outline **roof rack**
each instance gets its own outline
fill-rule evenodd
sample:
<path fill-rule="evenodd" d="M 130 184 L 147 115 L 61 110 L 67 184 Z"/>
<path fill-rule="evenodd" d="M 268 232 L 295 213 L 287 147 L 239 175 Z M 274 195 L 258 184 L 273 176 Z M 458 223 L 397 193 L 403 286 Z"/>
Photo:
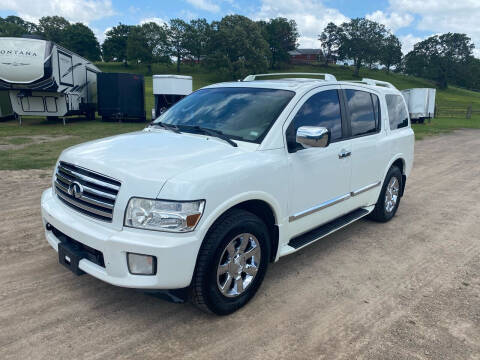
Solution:
<path fill-rule="evenodd" d="M 252 81 L 256 80 L 257 77 L 276 76 L 291 75 L 307 75 L 320 76 L 324 76 L 324 80 L 327 81 L 335 81 L 337 80 L 335 76 L 327 73 L 313 73 L 296 72 L 292 73 L 275 73 L 261 74 L 257 74 L 249 75 L 242 80 L 245 81 Z"/>
<path fill-rule="evenodd" d="M 360 81 L 357 82 L 362 82 L 367 84 L 370 85 L 378 86 L 382 86 L 395 89 L 397 88 L 392 84 L 390 82 L 382 81 L 377 80 L 368 78 L 364 78 Z"/>

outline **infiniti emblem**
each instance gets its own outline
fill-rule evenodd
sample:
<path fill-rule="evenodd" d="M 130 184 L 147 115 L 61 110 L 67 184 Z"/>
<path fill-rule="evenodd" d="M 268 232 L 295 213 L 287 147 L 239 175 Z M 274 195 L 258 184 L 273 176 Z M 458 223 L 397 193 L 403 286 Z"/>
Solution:
<path fill-rule="evenodd" d="M 69 195 L 73 196 L 78 199 L 82 198 L 83 192 L 83 188 L 81 184 L 75 181 L 69 185 L 68 191 Z"/>

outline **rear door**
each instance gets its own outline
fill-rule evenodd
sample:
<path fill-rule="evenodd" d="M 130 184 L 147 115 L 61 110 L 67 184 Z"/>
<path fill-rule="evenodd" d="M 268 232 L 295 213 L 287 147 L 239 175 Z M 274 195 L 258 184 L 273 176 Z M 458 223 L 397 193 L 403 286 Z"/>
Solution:
<path fill-rule="evenodd" d="M 378 197 L 380 186 L 382 181 L 386 158 L 388 157 L 388 145 L 386 141 L 385 131 L 382 127 L 382 118 L 379 94 L 374 92 L 369 89 L 353 86 L 342 86 L 349 127 L 348 131 L 351 144 L 351 179 L 350 186 L 351 200 L 350 204 L 353 209 L 370 205 L 375 203 Z"/>

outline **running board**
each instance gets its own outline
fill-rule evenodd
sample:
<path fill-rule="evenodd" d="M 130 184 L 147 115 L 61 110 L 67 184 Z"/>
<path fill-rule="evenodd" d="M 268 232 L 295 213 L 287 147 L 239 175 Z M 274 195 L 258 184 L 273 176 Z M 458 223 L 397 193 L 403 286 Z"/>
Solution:
<path fill-rule="evenodd" d="M 322 238 L 333 232 L 334 232 L 347 225 L 369 214 L 369 211 L 363 208 L 360 208 L 349 213 L 330 222 L 320 226 L 310 231 L 299 236 L 293 238 L 289 241 L 288 245 L 294 249 L 298 249 L 304 246 Z"/>

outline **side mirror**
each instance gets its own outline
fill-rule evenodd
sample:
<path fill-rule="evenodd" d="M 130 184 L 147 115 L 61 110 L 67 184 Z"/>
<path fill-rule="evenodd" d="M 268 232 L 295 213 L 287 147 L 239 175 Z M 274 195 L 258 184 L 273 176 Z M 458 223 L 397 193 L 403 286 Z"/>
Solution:
<path fill-rule="evenodd" d="M 305 148 L 314 147 L 327 147 L 330 142 L 330 131 L 326 128 L 322 127 L 308 126 L 303 126 L 298 128 L 296 135 L 296 142 L 302 144 Z"/>

